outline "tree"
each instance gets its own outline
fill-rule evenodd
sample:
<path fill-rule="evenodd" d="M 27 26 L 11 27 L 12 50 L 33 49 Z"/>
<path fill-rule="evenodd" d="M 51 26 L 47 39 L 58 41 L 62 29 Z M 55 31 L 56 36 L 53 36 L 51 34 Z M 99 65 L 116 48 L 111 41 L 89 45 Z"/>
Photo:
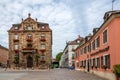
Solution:
<path fill-rule="evenodd" d="M 64 52 L 59 52 L 56 56 L 56 61 L 59 62 L 63 53 Z"/>
<path fill-rule="evenodd" d="M 37 65 L 38 67 L 38 59 L 41 57 L 39 55 L 35 55 L 36 66 Z"/>

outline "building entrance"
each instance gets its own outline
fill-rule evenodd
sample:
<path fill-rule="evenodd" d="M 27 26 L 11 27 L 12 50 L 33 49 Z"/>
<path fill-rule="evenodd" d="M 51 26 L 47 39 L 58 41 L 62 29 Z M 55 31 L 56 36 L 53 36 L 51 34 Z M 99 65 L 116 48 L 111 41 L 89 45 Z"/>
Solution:
<path fill-rule="evenodd" d="M 27 59 L 27 66 L 28 68 L 32 68 L 33 66 L 33 58 L 30 56 L 28 56 Z"/>
<path fill-rule="evenodd" d="M 87 63 L 87 71 L 89 72 L 90 71 L 89 60 L 88 58 Z"/>

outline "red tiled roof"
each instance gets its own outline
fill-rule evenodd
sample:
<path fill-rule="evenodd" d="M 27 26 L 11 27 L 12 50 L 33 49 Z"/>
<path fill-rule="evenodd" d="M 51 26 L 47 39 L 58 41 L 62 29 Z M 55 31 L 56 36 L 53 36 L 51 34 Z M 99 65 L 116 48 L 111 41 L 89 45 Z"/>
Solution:
<path fill-rule="evenodd" d="M 1 45 L 0 44 L 0 48 L 7 50 L 8 50 L 8 48 L 4 47 Z"/>

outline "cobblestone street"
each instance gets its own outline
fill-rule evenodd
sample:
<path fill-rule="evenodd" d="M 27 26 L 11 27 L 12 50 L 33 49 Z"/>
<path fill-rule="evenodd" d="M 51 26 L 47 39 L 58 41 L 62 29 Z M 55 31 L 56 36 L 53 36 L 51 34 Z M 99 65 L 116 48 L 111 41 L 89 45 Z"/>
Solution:
<path fill-rule="evenodd" d="M 91 74 L 78 71 L 71 70 L 65 69 L 55 69 L 51 70 L 42 70 L 36 71 L 38 70 L 34 71 L 30 70 L 26 71 L 22 70 L 24 71 L 10 71 L 12 70 L 5 71 L 1 70 L 3 71 L 0 71 L 0 80 L 106 80 L 104 79 L 103 79 L 97 76 Z"/>

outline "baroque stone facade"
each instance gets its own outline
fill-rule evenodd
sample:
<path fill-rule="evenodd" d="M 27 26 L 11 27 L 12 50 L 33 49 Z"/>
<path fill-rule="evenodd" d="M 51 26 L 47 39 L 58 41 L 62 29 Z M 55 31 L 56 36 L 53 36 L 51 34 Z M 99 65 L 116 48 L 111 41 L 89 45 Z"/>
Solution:
<path fill-rule="evenodd" d="M 19 24 L 13 24 L 9 31 L 8 30 L 9 36 L 9 59 L 10 67 L 13 68 L 19 67 L 22 68 L 38 68 L 42 69 L 49 68 L 51 66 L 52 56 L 52 31 L 49 27 L 49 24 L 47 23 L 37 22 L 37 18 L 36 20 L 32 19 L 30 14 L 28 14 L 28 19 L 27 17 L 24 21 L 22 18 L 22 22 Z"/>

